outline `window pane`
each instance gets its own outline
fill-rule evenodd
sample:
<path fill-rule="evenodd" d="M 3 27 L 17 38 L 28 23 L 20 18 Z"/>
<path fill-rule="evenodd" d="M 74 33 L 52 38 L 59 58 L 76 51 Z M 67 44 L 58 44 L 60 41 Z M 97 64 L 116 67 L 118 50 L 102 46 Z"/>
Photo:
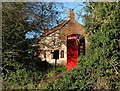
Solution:
<path fill-rule="evenodd" d="M 64 51 L 62 49 L 61 54 L 61 58 L 64 58 Z"/>

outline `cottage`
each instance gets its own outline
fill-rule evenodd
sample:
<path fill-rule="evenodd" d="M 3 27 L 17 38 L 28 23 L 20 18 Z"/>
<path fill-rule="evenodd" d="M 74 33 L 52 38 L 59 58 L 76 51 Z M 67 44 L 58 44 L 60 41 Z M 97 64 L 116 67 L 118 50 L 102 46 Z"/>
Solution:
<path fill-rule="evenodd" d="M 68 20 L 66 20 L 59 24 L 53 28 L 44 33 L 44 34 L 40 39 L 39 43 L 40 49 L 39 48 L 40 52 L 40 57 L 42 61 L 46 60 L 47 61 L 50 63 L 54 63 L 55 61 L 55 59 L 53 59 L 53 54 L 54 50 L 58 50 L 59 54 L 59 56 L 58 54 L 59 59 L 57 59 L 57 63 L 60 64 L 66 65 L 65 64 L 67 63 L 68 57 L 69 44 L 73 44 L 73 42 L 72 41 L 68 41 L 71 39 L 75 39 L 75 41 L 79 40 L 79 42 L 80 44 L 78 49 L 77 49 L 79 53 L 77 54 L 85 54 L 85 50 L 88 44 L 87 39 L 87 33 L 84 27 L 80 24 L 74 19 L 74 10 L 72 9 L 71 8 L 68 16 Z M 78 43 L 76 42 L 74 42 L 74 43 Z M 74 46 L 76 45 L 72 45 Z M 78 55 L 77 56 L 78 58 Z"/>

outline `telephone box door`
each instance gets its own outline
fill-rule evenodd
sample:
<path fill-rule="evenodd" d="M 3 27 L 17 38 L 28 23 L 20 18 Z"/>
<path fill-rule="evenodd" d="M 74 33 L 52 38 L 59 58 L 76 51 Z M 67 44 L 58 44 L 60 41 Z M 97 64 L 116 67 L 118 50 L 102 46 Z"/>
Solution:
<path fill-rule="evenodd" d="M 75 68 L 78 62 L 79 48 L 79 42 L 77 41 L 78 39 L 78 34 L 74 34 L 67 36 L 67 65 L 66 63 L 67 70 L 72 70 L 72 68 Z"/>

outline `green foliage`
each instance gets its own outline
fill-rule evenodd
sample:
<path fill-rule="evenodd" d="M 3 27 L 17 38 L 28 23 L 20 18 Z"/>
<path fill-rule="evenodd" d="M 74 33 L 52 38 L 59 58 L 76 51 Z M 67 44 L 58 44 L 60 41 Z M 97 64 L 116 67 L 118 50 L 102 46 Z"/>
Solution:
<path fill-rule="evenodd" d="M 46 85 L 45 83 L 44 89 L 64 89 L 69 90 L 67 89 L 81 90 L 102 89 L 106 89 L 113 88 L 111 89 L 119 88 L 120 80 L 119 81 L 120 70 L 119 72 L 120 64 L 119 66 L 120 58 L 120 29 L 119 19 L 120 11 L 120 3 L 112 3 L 106 2 L 108 3 L 90 3 L 89 2 L 88 7 L 85 7 L 86 13 L 84 17 L 85 21 L 85 26 L 88 31 L 90 34 L 88 39 L 89 39 L 90 44 L 89 49 L 88 48 L 85 56 L 80 56 L 79 58 L 79 62 L 78 67 L 69 72 L 64 73 L 64 75 L 58 79 L 51 80 Z M 44 79 L 45 76 L 50 77 L 57 74 L 59 74 L 54 71 L 48 71 L 47 69 L 51 68 L 51 65 L 47 63 L 42 63 L 38 61 L 34 60 L 33 60 L 31 55 L 28 55 L 28 51 L 34 51 L 31 47 L 33 40 L 29 40 L 25 39 L 25 35 L 29 30 L 30 29 L 37 29 L 36 26 L 29 26 L 24 22 L 25 18 L 24 16 L 23 16 L 25 12 L 23 12 L 27 4 L 23 3 L 19 3 L 15 2 L 17 3 L 3 3 L 3 31 L 2 35 L 3 39 L 3 49 L 2 47 L 3 52 L 2 57 L 3 55 L 3 69 L 2 67 L 3 72 L 2 77 L 3 75 L 3 88 L 9 89 L 13 88 L 20 89 L 28 89 L 39 88 L 38 84 L 41 79 Z M 61 72 L 65 70 L 64 68 L 57 68 L 57 72 Z M 43 26 L 46 25 L 44 22 Z M 41 19 L 40 22 L 42 22 Z"/>
<path fill-rule="evenodd" d="M 49 63 L 45 62 L 41 62 L 39 58 L 39 60 L 35 60 L 33 59 L 34 55 L 34 52 L 36 49 L 32 47 L 32 46 L 38 38 L 39 37 L 36 37 L 32 39 L 27 39 L 26 36 L 27 33 L 33 31 L 31 32 L 40 33 L 42 28 L 43 30 L 45 26 L 49 26 L 52 27 L 52 25 L 56 23 L 57 18 L 60 13 L 56 11 L 57 9 L 55 8 L 57 8 L 55 3 L 48 3 L 42 2 L 38 3 L 18 2 L 3 2 L 2 5 L 2 55 L 3 59 L 2 64 L 3 89 L 13 89 L 17 88 L 22 89 L 32 88 L 36 88 L 36 85 L 38 81 L 42 79 L 43 76 L 47 73 L 48 69 L 52 67 Z M 28 18 L 31 17 L 32 17 L 32 19 Z M 30 20 L 31 22 L 27 21 Z M 57 12 L 58 14 L 55 13 Z"/>
<path fill-rule="evenodd" d="M 64 73 L 62 72 L 66 71 L 66 68 L 64 66 L 58 65 L 57 66 L 57 67 L 53 69 L 50 70 L 46 75 L 48 78 L 56 75 L 57 74 Z M 55 65 L 52 65 L 52 67 L 55 67 Z"/>
<path fill-rule="evenodd" d="M 101 3 L 89 3 L 87 8 L 86 6 L 85 9 L 87 13 L 84 16 L 85 22 L 85 26 L 88 31 L 90 34 L 88 38 L 88 40 L 90 43 L 90 44 L 89 48 L 88 48 L 85 56 L 80 56 L 79 59 L 79 63 L 76 69 L 74 69 L 70 72 L 67 72 L 65 76 L 63 76 L 63 78 L 47 84 L 46 88 L 51 89 L 67 89 L 82 90 L 101 89 L 114 89 L 119 88 L 120 81 L 119 78 L 120 73 L 119 69 L 120 65 L 119 66 L 120 58 L 120 47 L 119 43 L 120 39 L 120 28 L 119 21 L 120 7 L 119 3 L 108 3 L 110 2 L 105 3 L 99 2 Z M 92 7 L 93 9 L 90 8 Z"/>

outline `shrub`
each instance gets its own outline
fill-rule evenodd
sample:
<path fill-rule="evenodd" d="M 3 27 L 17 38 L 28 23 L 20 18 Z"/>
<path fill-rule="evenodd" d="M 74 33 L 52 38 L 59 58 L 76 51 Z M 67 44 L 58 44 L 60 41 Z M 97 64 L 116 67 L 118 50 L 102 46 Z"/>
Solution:
<path fill-rule="evenodd" d="M 114 89 L 119 88 L 120 80 L 118 79 L 120 79 L 119 75 L 120 75 L 119 67 L 120 57 L 120 35 L 119 37 L 120 33 L 119 19 L 120 9 L 120 3 L 111 3 L 108 2 L 104 3 L 88 3 L 90 4 L 86 7 L 85 8 L 88 13 L 85 16 L 85 26 L 88 30 L 90 34 L 88 38 L 88 40 L 90 43 L 89 50 L 88 48 L 85 56 L 80 56 L 79 59 L 79 63 L 76 69 L 74 69 L 70 72 L 68 72 L 64 75 L 62 79 L 57 80 L 54 82 L 48 83 L 46 86 L 46 88 L 51 89 L 65 89 L 82 90 L 101 89 Z M 91 11 L 91 7 L 93 8 Z"/>

